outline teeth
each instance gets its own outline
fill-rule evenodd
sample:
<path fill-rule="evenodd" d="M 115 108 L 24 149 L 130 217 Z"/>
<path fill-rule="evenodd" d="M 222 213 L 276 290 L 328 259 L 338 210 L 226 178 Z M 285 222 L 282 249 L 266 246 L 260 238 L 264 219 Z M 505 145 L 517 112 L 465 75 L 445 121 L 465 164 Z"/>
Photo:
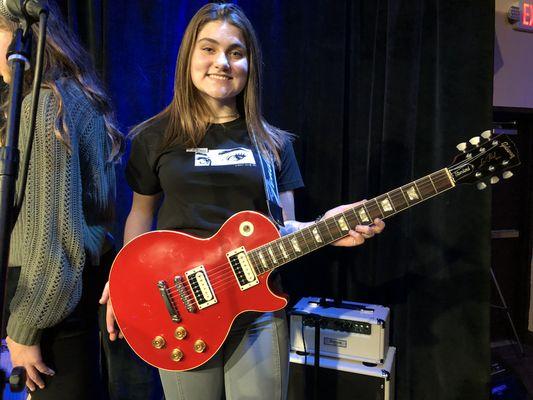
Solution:
<path fill-rule="evenodd" d="M 210 78 L 212 78 L 220 80 L 229 80 L 230 78 L 226 76 L 214 75 L 209 75 Z"/>

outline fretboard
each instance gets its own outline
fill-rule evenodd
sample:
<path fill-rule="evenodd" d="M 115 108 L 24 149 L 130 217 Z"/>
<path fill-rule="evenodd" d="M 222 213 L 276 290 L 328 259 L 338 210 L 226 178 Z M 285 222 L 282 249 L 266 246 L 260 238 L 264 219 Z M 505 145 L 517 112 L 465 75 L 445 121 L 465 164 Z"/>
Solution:
<path fill-rule="evenodd" d="M 248 252 L 249 259 L 259 274 L 265 273 L 348 235 L 349 230 L 358 225 L 371 225 L 376 218 L 385 219 L 454 187 L 455 183 L 447 168 L 431 174 L 346 210 L 340 213 L 322 220 L 307 227 L 278 239 Z"/>

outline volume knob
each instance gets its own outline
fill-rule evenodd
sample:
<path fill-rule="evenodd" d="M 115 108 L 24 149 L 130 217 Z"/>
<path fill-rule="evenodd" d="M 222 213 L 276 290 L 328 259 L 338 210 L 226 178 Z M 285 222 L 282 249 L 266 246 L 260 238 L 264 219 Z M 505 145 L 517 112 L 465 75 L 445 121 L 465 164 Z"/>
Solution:
<path fill-rule="evenodd" d="M 183 352 L 178 348 L 174 348 L 176 349 L 173 349 L 170 356 L 173 362 L 179 362 L 183 357 Z"/>
<path fill-rule="evenodd" d="M 176 339 L 181 340 L 182 340 L 187 336 L 187 332 L 185 328 L 181 326 L 177 328 L 176 329 L 174 335 Z"/>
<path fill-rule="evenodd" d="M 203 340 L 199 339 L 195 341 L 194 346 L 194 351 L 198 353 L 200 353 L 204 352 L 206 348 L 206 344 Z"/>
<path fill-rule="evenodd" d="M 164 347 L 165 347 L 166 342 L 164 338 L 161 336 L 156 336 L 152 341 L 152 346 L 157 349 L 161 349 Z"/>

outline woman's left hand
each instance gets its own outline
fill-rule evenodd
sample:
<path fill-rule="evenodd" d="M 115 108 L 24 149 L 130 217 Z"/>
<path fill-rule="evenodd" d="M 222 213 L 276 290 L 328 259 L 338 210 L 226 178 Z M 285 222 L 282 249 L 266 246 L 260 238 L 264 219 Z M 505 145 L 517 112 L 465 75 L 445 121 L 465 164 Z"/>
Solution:
<path fill-rule="evenodd" d="M 379 219 L 375 219 L 372 225 L 358 225 L 349 231 L 347 236 L 333 243 L 334 246 L 349 247 L 357 246 L 363 244 L 365 240 L 370 238 L 377 234 L 381 233 L 385 227 L 385 223 Z M 365 200 L 351 204 L 338 206 L 326 212 L 322 219 L 324 219 L 340 213 L 346 210 L 357 206 L 365 202 Z"/>
<path fill-rule="evenodd" d="M 43 389 L 45 386 L 44 382 L 40 374 L 52 376 L 56 373 L 44 363 L 41 356 L 40 345 L 38 344 L 29 346 L 17 343 L 8 336 L 6 340 L 9 350 L 13 367 L 24 366 L 26 373 L 26 385 L 31 391 L 35 391 L 37 387 Z"/>

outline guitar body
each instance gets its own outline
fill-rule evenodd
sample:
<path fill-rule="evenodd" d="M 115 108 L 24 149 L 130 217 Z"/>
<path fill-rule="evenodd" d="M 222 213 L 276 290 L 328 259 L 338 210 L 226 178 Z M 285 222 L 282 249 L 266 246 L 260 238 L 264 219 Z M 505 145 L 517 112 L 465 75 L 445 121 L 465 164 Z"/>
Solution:
<path fill-rule="evenodd" d="M 119 252 L 110 272 L 110 295 L 118 324 L 129 345 L 145 362 L 162 369 L 180 371 L 188 370 L 202 365 L 215 355 L 225 341 L 233 322 L 238 315 L 247 311 L 267 312 L 281 309 L 287 305 L 286 296 L 274 294 L 268 284 L 269 272 L 257 275 L 258 283 L 242 291 L 226 254 L 243 246 L 246 252 L 279 238 L 279 232 L 267 218 L 257 212 L 245 211 L 236 214 L 226 221 L 215 235 L 205 240 L 175 231 L 153 231 L 139 236 L 131 241 Z M 201 295 L 209 300 L 209 285 L 217 302 L 200 309 L 195 302 L 194 288 L 187 280 L 187 273 L 202 265 L 201 272 L 192 274 L 199 277 L 199 284 L 196 290 L 207 291 Z M 159 286 L 161 280 L 167 285 L 166 293 L 179 317 L 179 321 L 173 320 Z M 177 275 L 185 281 L 181 295 L 174 284 Z M 186 331 L 185 337 L 177 339 L 176 328 Z M 187 300 L 191 309 L 186 309 Z"/>

